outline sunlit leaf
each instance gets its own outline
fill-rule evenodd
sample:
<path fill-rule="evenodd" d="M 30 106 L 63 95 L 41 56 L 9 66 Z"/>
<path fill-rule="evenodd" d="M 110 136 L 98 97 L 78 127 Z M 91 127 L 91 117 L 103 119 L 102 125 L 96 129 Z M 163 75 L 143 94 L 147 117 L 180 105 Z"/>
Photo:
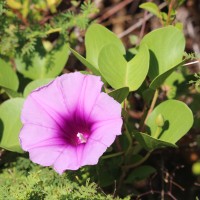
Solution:
<path fill-rule="evenodd" d="M 143 38 L 142 43 L 146 44 L 148 46 L 150 53 L 150 65 L 149 72 L 148 74 L 152 82 L 151 83 L 150 87 L 154 89 L 160 86 L 164 81 L 178 66 L 182 64 L 182 59 L 184 51 L 185 45 L 185 39 L 183 33 L 178 29 L 172 26 L 168 26 L 168 27 L 161 28 L 153 31 L 148 34 Z"/>
<path fill-rule="evenodd" d="M 19 81 L 17 76 L 13 69 L 12 68 L 11 64 L 7 61 L 4 60 L 0 58 L 0 86 L 2 86 L 9 89 L 16 91 L 17 91 L 19 85 Z"/>
<path fill-rule="evenodd" d="M 19 152 L 23 152 L 20 146 L 18 135 L 22 126 L 20 119 L 21 110 L 24 102 L 24 99 L 20 98 L 15 98 L 6 101 L 0 105 L 0 147 L 4 148 L 11 151 Z"/>
<path fill-rule="evenodd" d="M 128 62 L 125 59 L 123 55 L 116 45 L 110 44 L 104 47 L 103 47 L 100 53 L 99 58 L 99 65 L 100 71 L 103 76 L 106 80 L 114 89 L 118 89 L 124 87 L 128 87 L 130 91 L 132 91 L 136 90 L 140 87 L 147 75 L 149 67 L 149 55 L 147 47 L 144 45 L 141 46 L 139 51 L 137 55 L 134 57 Z"/>
<path fill-rule="evenodd" d="M 23 58 L 19 58 L 19 57 L 15 59 L 17 70 L 21 73 L 26 77 L 34 80 L 37 79 L 51 78 L 55 77 L 60 74 L 63 69 L 65 65 L 69 55 L 69 51 L 68 44 L 64 44 L 64 45 L 44 55 L 40 52 L 36 52 L 31 55 L 27 60 Z"/>
<path fill-rule="evenodd" d="M 101 25 L 97 24 L 92 24 L 88 29 L 86 33 L 85 39 L 86 51 L 86 60 L 98 69 L 98 60 L 99 54 L 102 48 L 108 44 L 111 44 L 109 43 L 115 44 L 121 54 L 121 55 L 125 55 L 125 49 L 123 44 L 119 38 L 112 32 L 106 28 Z"/>

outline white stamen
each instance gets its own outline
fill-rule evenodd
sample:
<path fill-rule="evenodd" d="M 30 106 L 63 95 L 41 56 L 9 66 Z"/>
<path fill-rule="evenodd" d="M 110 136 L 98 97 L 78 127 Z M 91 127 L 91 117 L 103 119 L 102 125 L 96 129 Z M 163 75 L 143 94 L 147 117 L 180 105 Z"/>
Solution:
<path fill-rule="evenodd" d="M 87 140 L 84 136 L 83 134 L 78 132 L 77 135 L 78 139 L 79 137 L 80 143 L 86 143 L 87 141 Z"/>

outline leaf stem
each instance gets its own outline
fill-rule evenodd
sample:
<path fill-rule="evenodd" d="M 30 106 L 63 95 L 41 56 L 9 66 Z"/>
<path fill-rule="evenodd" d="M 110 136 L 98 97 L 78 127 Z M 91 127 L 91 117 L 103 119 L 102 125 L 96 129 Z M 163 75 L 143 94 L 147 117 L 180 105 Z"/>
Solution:
<path fill-rule="evenodd" d="M 162 127 L 159 127 L 159 125 L 156 129 L 155 134 L 152 136 L 156 139 L 158 139 L 158 138 L 160 135 L 162 131 Z"/>

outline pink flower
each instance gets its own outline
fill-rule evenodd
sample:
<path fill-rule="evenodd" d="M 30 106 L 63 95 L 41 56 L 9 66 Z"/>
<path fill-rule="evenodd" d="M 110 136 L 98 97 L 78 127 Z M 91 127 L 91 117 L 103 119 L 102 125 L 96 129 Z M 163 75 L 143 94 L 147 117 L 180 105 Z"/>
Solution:
<path fill-rule="evenodd" d="M 32 92 L 27 98 L 23 107 L 21 118 L 23 125 L 23 127 L 20 133 L 20 140 L 23 150 L 28 151 L 31 159 L 34 162 L 44 166 L 51 166 L 60 174 L 68 169 L 75 170 L 85 165 L 93 165 L 97 164 L 99 158 L 114 141 L 117 135 L 121 134 L 122 119 L 121 118 L 121 105 L 105 93 L 101 92 L 101 89 L 103 84 L 99 77 L 91 75 L 84 75 L 78 72 L 60 76 L 50 83 Z"/>

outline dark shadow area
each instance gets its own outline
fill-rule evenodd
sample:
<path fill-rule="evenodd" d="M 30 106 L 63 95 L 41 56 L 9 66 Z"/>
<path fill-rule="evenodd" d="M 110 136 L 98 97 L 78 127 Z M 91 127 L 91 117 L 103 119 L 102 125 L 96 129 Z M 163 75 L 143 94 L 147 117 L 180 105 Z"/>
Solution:
<path fill-rule="evenodd" d="M 159 70 L 158 61 L 153 51 L 151 50 L 149 50 L 150 56 L 150 69 L 154 69 L 150 71 L 152 72 L 150 73 L 149 74 L 151 80 L 155 78 L 159 73 Z"/>
<path fill-rule="evenodd" d="M 163 133 L 167 130 L 168 130 L 170 125 L 169 120 L 166 120 L 164 123 L 164 125 L 162 129 L 162 131 L 159 136 L 160 137 L 161 137 Z"/>

